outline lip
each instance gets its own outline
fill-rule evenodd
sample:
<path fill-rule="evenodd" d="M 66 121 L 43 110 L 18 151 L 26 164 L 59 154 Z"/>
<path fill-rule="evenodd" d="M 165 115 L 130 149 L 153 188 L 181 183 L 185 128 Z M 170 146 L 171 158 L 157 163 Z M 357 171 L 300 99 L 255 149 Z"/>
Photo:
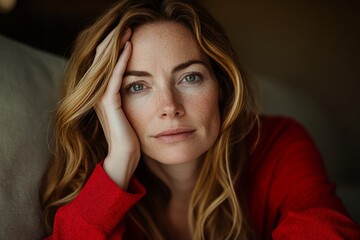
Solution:
<path fill-rule="evenodd" d="M 179 135 L 180 134 L 191 133 L 195 131 L 194 129 L 184 128 L 172 128 L 174 129 L 169 129 L 159 133 L 153 136 L 156 138 L 167 136 Z"/>
<path fill-rule="evenodd" d="M 192 136 L 194 135 L 192 134 L 196 131 L 195 129 L 187 128 L 171 128 L 173 129 L 168 129 L 157 134 L 153 136 L 155 138 L 164 142 L 168 143 L 180 141 L 185 140 Z"/>

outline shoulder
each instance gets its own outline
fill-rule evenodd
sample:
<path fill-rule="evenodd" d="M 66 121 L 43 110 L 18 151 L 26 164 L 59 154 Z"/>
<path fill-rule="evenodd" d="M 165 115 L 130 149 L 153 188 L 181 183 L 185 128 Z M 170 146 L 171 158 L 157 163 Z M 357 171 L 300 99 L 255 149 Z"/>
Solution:
<path fill-rule="evenodd" d="M 273 116 L 261 115 L 259 119 L 259 126 L 255 128 L 251 134 L 258 134 L 260 142 L 258 142 L 263 144 L 267 141 L 271 140 L 280 139 L 290 140 L 296 138 L 307 138 L 310 140 L 311 138 L 307 132 L 303 125 L 296 120 L 290 117 L 282 116 Z"/>
<path fill-rule="evenodd" d="M 320 158 L 319 153 L 310 135 L 303 125 L 293 118 L 282 116 L 269 116 L 261 115 L 259 121 L 259 125 L 255 127 L 249 135 L 247 141 L 248 144 L 250 157 L 253 161 L 262 159 L 262 161 L 267 160 L 275 161 L 280 159 L 275 157 L 265 158 L 267 156 L 274 154 L 287 153 L 302 150 L 300 151 L 306 150 L 306 153 L 312 155 L 313 157 Z"/>
<path fill-rule="evenodd" d="M 302 125 L 295 120 L 291 118 L 279 116 L 261 116 L 259 127 L 253 130 L 250 136 L 249 141 L 250 146 L 247 167 L 245 170 L 245 174 L 250 193 L 251 199 L 255 196 L 262 196 L 262 204 L 271 205 L 273 210 L 278 209 L 283 202 L 285 197 L 294 196 L 305 192 L 304 189 L 310 189 L 310 186 L 317 187 L 321 186 L 319 182 L 323 183 L 328 182 L 327 175 L 321 156 L 310 136 Z"/>
<path fill-rule="evenodd" d="M 268 184 L 273 184 L 275 179 L 281 182 L 296 176 L 300 178 L 304 175 L 313 174 L 327 178 L 326 172 L 322 158 L 315 144 L 307 130 L 298 122 L 292 118 L 280 116 L 261 116 L 259 126 L 251 132 L 248 143 L 249 149 L 249 155 L 247 172 L 251 175 L 261 174 L 268 177 Z"/>
<path fill-rule="evenodd" d="M 248 141 L 250 147 L 248 161 L 245 171 L 245 178 L 250 217 L 255 226 L 258 231 L 263 231 L 270 235 L 272 228 L 284 219 L 289 212 L 298 211 L 303 211 L 316 208 L 326 208 L 335 210 L 341 213 L 346 213 L 341 202 L 336 196 L 334 190 L 334 186 L 329 180 L 321 157 L 311 137 L 303 126 L 295 120 L 291 118 L 279 116 L 261 116 L 259 127 L 255 128 L 249 136 Z"/>

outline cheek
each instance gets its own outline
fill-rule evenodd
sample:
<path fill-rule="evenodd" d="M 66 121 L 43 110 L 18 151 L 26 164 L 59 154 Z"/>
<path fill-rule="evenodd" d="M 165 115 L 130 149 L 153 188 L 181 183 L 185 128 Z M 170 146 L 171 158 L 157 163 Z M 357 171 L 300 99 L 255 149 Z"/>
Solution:
<path fill-rule="evenodd" d="M 208 109 L 209 123 L 212 131 L 217 134 L 219 130 L 220 126 L 220 114 L 219 109 L 218 94 L 216 90 L 216 93 L 214 93 L 213 97 L 208 98 Z M 217 97 L 214 97 L 215 96 Z"/>
<path fill-rule="evenodd" d="M 135 101 L 126 101 L 126 98 L 122 103 L 122 108 L 126 117 L 130 124 L 133 128 L 137 135 L 139 136 L 139 133 L 143 132 L 143 129 L 145 125 L 144 122 L 148 117 L 147 107 L 144 107 L 144 105 Z"/>
<path fill-rule="evenodd" d="M 209 132 L 210 131 L 218 132 L 219 127 L 220 123 L 220 118 L 218 98 L 218 90 L 217 86 L 214 86 L 207 91 L 202 92 L 200 95 L 196 96 L 196 99 L 192 102 L 194 102 L 192 109 L 194 116 L 197 116 L 198 120 L 203 122 L 203 123 Z"/>

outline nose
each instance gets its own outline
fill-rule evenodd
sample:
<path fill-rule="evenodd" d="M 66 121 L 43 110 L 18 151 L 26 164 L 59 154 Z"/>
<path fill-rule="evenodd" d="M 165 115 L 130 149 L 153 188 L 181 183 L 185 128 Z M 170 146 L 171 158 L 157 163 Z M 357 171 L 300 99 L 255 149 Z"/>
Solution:
<path fill-rule="evenodd" d="M 160 111 L 160 117 L 164 119 L 167 118 L 174 118 L 183 116 L 185 114 L 185 110 L 183 105 L 182 102 L 182 97 L 180 93 L 179 93 L 174 89 L 168 89 L 164 90 L 164 88 L 159 95 Z"/>

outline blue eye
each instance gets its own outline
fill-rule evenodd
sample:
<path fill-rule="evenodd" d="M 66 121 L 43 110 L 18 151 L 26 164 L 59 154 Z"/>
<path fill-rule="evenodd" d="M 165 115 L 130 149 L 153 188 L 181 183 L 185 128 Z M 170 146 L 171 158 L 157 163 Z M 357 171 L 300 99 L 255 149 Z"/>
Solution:
<path fill-rule="evenodd" d="M 194 73 L 192 73 L 187 75 L 183 78 L 183 82 L 184 81 L 188 83 L 194 83 L 200 81 L 202 79 L 200 75 L 201 74 Z"/>
<path fill-rule="evenodd" d="M 139 92 L 145 89 L 146 87 L 145 88 L 144 84 L 139 83 L 135 83 L 131 85 L 129 89 L 129 91 L 134 93 Z"/>

